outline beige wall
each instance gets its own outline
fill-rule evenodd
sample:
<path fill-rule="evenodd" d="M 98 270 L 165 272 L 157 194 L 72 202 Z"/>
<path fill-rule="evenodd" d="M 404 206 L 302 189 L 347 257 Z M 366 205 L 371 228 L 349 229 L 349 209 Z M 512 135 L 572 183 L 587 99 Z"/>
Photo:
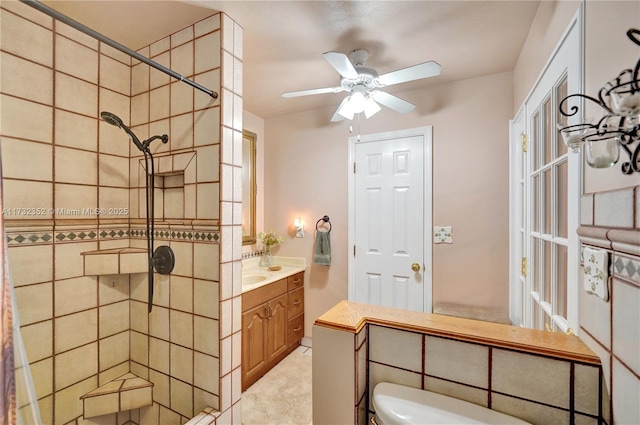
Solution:
<path fill-rule="evenodd" d="M 508 310 L 508 121 L 512 114 L 512 73 L 504 73 L 480 78 L 439 85 L 398 95 L 417 105 L 415 112 L 403 115 L 385 109 L 370 120 L 353 121 L 354 133 L 349 133 L 349 122 L 329 123 L 333 108 L 305 112 L 268 119 L 265 123 L 265 227 L 288 236 L 285 243 L 278 247 L 277 255 L 300 256 L 307 258 L 305 305 L 306 336 L 311 336 L 311 325 L 317 317 L 341 300 L 347 298 L 348 258 L 351 248 L 347 246 L 348 228 L 347 174 L 348 170 L 348 138 L 356 133 L 367 134 L 433 125 L 433 225 L 453 225 L 453 244 L 433 245 L 433 302 L 446 301 Z M 331 233 L 332 263 L 330 267 L 315 266 L 312 262 L 314 224 L 325 214 L 330 216 L 333 229 Z M 306 236 L 302 239 L 293 238 L 293 216 L 301 216 L 306 224 Z"/>

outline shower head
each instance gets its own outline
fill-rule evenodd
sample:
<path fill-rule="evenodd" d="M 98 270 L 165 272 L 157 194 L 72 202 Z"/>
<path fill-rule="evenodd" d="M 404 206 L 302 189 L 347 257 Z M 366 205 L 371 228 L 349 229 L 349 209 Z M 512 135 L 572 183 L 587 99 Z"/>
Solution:
<path fill-rule="evenodd" d="M 128 134 L 134 143 L 140 151 L 145 152 L 145 148 L 140 141 L 136 136 L 123 122 L 118 116 L 112 113 L 103 110 L 100 114 L 101 118 L 106 122 L 122 129 Z"/>

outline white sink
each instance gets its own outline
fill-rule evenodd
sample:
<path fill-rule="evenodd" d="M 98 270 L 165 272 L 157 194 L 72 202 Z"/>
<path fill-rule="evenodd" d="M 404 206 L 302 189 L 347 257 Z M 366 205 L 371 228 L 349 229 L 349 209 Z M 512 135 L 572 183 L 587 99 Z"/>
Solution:
<path fill-rule="evenodd" d="M 257 283 L 263 281 L 267 279 L 267 276 L 263 274 L 249 273 L 247 273 L 242 275 L 242 285 L 248 285 Z"/>

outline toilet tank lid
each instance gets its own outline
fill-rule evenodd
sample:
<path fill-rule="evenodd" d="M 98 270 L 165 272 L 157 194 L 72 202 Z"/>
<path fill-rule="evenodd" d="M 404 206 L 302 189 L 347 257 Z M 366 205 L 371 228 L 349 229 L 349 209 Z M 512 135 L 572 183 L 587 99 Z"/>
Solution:
<path fill-rule="evenodd" d="M 529 424 L 517 418 L 462 400 L 436 393 L 406 386 L 385 382 L 375 385 L 373 396 L 373 404 L 377 418 L 384 424 L 489 424 Z"/>

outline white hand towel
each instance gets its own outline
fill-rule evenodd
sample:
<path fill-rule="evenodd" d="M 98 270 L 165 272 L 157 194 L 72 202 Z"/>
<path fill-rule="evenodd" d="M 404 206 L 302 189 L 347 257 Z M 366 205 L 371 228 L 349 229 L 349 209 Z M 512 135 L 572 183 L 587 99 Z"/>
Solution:
<path fill-rule="evenodd" d="M 608 300 L 608 285 L 609 269 L 608 252 L 601 249 L 591 248 L 585 246 L 583 250 L 583 287 L 585 291 L 595 294 L 604 300 Z"/>

